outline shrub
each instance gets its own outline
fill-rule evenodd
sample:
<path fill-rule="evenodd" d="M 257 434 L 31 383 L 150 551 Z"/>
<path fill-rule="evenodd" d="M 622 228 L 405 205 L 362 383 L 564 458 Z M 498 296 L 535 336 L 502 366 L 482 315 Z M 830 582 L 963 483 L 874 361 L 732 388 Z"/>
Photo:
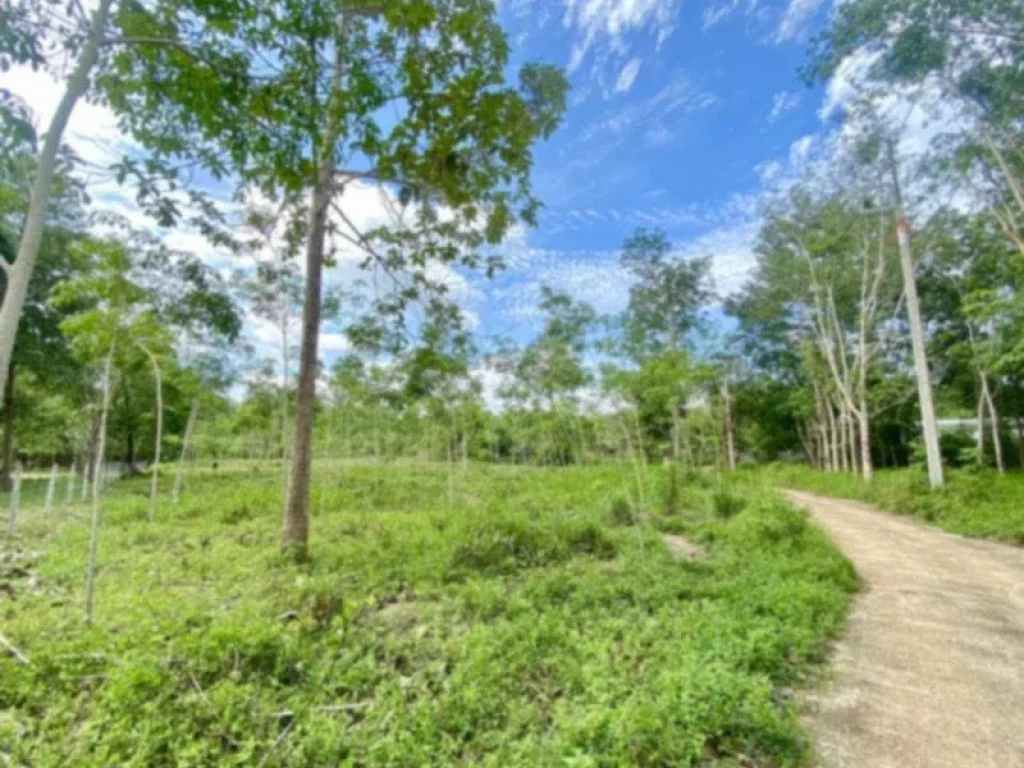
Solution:
<path fill-rule="evenodd" d="M 605 515 L 609 524 L 619 526 L 632 526 L 636 521 L 633 509 L 625 497 L 621 496 L 615 496 L 610 501 Z"/>
<path fill-rule="evenodd" d="M 721 519 L 728 519 L 733 517 L 743 510 L 746 505 L 746 501 L 743 497 L 724 489 L 715 492 L 712 496 L 712 508 L 715 515 Z"/>

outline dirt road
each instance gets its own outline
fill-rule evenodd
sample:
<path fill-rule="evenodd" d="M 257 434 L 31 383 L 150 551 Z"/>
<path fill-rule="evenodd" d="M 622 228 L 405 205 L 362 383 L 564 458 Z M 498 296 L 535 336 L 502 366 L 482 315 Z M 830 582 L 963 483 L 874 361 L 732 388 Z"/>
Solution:
<path fill-rule="evenodd" d="M 848 629 L 833 654 L 834 678 L 812 701 L 807 723 L 814 734 L 824 768 L 1024 768 L 1024 549 L 955 536 L 854 503 L 821 498 L 801 492 L 787 492 L 791 501 L 808 509 L 856 566 L 866 586 L 850 614 Z"/>

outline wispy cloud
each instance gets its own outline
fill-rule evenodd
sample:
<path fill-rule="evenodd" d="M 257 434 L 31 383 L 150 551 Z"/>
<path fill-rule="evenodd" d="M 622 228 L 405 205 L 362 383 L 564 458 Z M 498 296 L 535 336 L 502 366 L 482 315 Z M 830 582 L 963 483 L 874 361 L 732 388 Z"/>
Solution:
<path fill-rule="evenodd" d="M 802 93 L 798 91 L 793 92 L 781 91 L 774 94 L 773 99 L 772 106 L 767 119 L 769 125 L 776 123 L 783 115 L 799 107 L 802 101 Z"/>
<path fill-rule="evenodd" d="M 581 142 L 587 143 L 599 138 L 621 137 L 642 128 L 644 141 L 651 145 L 670 143 L 674 140 L 685 123 L 685 119 L 690 115 L 713 106 L 716 102 L 714 95 L 700 89 L 684 76 L 679 75 L 650 98 L 632 103 L 623 108 L 615 110 L 586 126 L 581 132 L 579 138 Z"/>
<path fill-rule="evenodd" d="M 615 91 L 619 93 L 628 92 L 632 87 L 640 71 L 643 62 L 638 58 L 632 58 L 621 70 L 615 86 Z"/>
<path fill-rule="evenodd" d="M 757 11 L 761 0 L 718 0 L 714 2 L 710 2 L 705 8 L 702 14 L 702 29 L 706 30 L 718 24 L 727 20 L 738 12 L 746 16 L 751 16 Z"/>
<path fill-rule="evenodd" d="M 801 35 L 808 23 L 820 7 L 824 4 L 825 0 L 790 0 L 774 33 L 773 40 L 778 43 L 787 42 L 795 39 Z"/>
<path fill-rule="evenodd" d="M 568 66 L 570 73 L 578 69 L 591 51 L 596 48 L 605 48 L 621 56 L 627 55 L 628 49 L 627 35 L 637 32 L 646 32 L 655 36 L 655 48 L 660 48 L 674 30 L 681 0 L 566 0 L 566 9 L 563 20 L 564 26 L 575 31 L 576 36 L 572 46 Z"/>

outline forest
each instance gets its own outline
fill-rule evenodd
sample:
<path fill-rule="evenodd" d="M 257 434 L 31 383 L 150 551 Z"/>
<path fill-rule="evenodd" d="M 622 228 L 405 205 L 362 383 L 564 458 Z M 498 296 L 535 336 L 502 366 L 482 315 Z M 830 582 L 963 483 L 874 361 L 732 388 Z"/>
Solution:
<path fill-rule="evenodd" d="M 453 278 L 489 279 L 504 269 L 502 242 L 545 216 L 533 183 L 536 148 L 560 131 L 573 94 L 563 67 L 519 60 L 490 0 L 343 0 L 198 2 L 194 0 L 17 0 L 0 8 L 0 73 L 24 65 L 54 74 L 63 92 L 48 125 L 39 126 L 31 104 L 0 86 L 0 371 L 5 538 L 0 546 L 0 758 L 6 765 L 398 765 L 729 766 L 809 764 L 814 752 L 792 691 L 814 681 L 860 584 L 854 568 L 830 539 L 775 492 L 784 487 L 863 501 L 964 535 L 1024 544 L 1024 299 L 1016 290 L 1024 271 L 1024 9 L 1003 0 L 850 0 L 837 4 L 810 43 L 800 78 L 817 88 L 857 67 L 857 87 L 821 157 L 761 205 L 751 270 L 738 290 L 715 284 L 715 254 L 682 258 L 666 230 L 642 225 L 609 246 L 629 284 L 626 307 L 608 314 L 563 288 L 541 285 L 528 337 L 474 327 L 452 287 Z M 108 107 L 133 145 L 117 163 L 100 169 L 65 143 L 69 118 L 86 103 Z M 937 111 L 924 151 L 910 152 L 907 114 L 926 101 Z M 111 214 L 93 188 L 100 177 L 133 198 L 139 217 Z M 388 214 L 368 229 L 355 219 L 353 200 L 372 193 Z M 167 234 L 187 228 L 227 257 L 216 261 Z M 254 322 L 267 333 L 258 347 L 244 331 Z"/>

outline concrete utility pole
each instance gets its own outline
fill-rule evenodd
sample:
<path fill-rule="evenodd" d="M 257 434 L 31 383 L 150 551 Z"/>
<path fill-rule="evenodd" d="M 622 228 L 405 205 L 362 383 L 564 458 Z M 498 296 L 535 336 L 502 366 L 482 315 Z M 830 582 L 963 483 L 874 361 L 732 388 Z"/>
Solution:
<path fill-rule="evenodd" d="M 943 476 L 937 426 L 920 309 L 916 286 L 916 280 L 908 225 L 906 220 L 893 139 L 889 138 L 886 143 L 888 159 L 892 181 L 894 199 L 897 237 L 905 288 L 906 303 L 908 312 L 926 455 L 930 487 L 935 488 L 943 486 Z"/>

